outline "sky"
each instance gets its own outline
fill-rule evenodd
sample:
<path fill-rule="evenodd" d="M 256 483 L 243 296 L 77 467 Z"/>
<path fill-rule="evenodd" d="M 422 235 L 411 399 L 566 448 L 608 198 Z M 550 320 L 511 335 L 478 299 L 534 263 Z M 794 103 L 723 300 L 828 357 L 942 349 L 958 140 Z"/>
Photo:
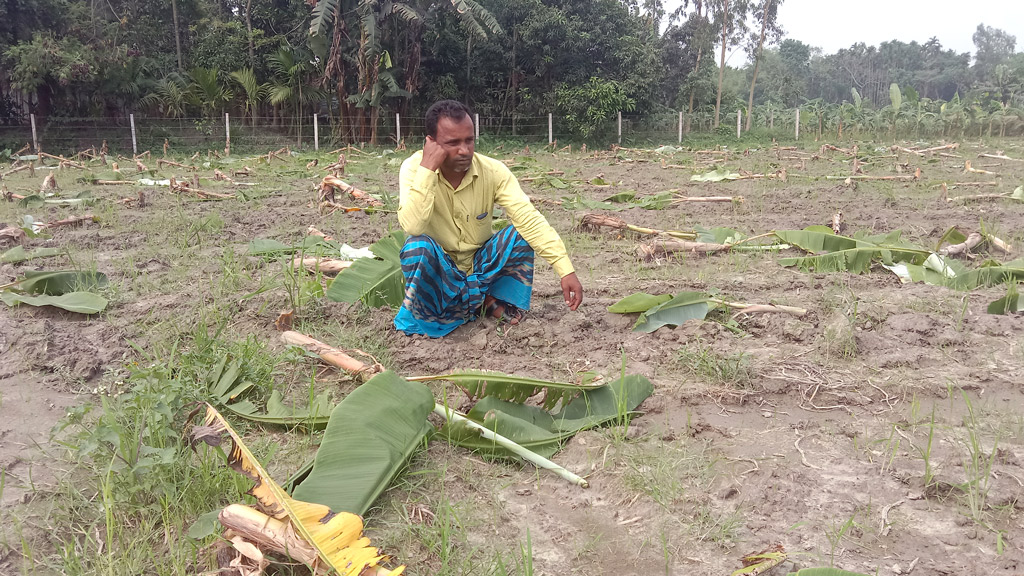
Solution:
<path fill-rule="evenodd" d="M 827 55 L 858 42 L 876 46 L 882 42 L 892 40 L 923 43 L 933 36 L 938 38 L 944 48 L 964 52 L 974 52 L 972 37 L 979 23 L 1001 29 L 1017 37 L 1016 52 L 1024 52 L 1024 0 L 973 0 L 967 3 L 942 0 L 783 0 L 779 10 L 779 21 L 785 31 L 785 37 L 799 40 L 813 47 L 820 47 Z M 740 66 L 745 60 L 743 50 L 732 52 L 729 63 Z M 670 13 L 681 4 L 681 0 L 666 0 L 666 10 Z"/>

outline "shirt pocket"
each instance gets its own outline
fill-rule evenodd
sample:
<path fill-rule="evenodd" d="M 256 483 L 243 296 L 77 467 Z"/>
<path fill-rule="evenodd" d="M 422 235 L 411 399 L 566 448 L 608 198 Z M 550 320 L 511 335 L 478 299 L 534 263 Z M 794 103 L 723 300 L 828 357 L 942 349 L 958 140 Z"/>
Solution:
<path fill-rule="evenodd" d="M 470 225 L 475 243 L 482 245 L 492 236 L 492 214 L 490 210 L 485 210 L 470 218 Z"/>

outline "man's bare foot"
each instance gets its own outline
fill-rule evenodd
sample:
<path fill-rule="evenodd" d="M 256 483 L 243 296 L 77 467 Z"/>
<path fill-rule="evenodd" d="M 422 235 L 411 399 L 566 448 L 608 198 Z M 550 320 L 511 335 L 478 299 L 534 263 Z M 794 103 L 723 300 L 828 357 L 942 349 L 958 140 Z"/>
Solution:
<path fill-rule="evenodd" d="M 485 297 L 484 306 L 484 313 L 488 316 L 499 320 L 504 319 L 514 326 L 522 320 L 524 315 L 523 311 L 517 308 L 488 295 Z"/>

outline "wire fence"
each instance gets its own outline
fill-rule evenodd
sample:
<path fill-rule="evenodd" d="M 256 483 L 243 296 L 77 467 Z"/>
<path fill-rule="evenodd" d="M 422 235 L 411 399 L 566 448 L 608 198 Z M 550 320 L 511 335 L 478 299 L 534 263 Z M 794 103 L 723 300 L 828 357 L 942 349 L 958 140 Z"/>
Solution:
<path fill-rule="evenodd" d="M 193 152 L 197 150 L 222 150 L 226 152 L 247 153 L 288 146 L 300 150 L 342 146 L 353 142 L 389 146 L 404 144 L 408 147 L 421 146 L 426 130 L 424 117 L 393 115 L 381 115 L 376 120 L 376 129 L 365 119 L 350 120 L 319 116 L 240 117 L 236 116 L 167 118 L 130 115 L 126 116 L 75 118 L 30 116 L 27 122 L 0 126 L 0 149 L 20 150 L 27 144 L 31 150 L 65 154 L 105 146 L 113 154 L 137 154 L 146 151 Z M 713 134 L 724 139 L 741 136 L 740 124 L 746 121 L 741 112 L 724 116 L 718 129 L 713 128 L 713 118 L 706 113 L 692 114 L 667 112 L 662 114 L 644 115 L 620 114 L 594 125 L 585 138 L 571 131 L 568 122 L 554 114 L 543 116 L 474 116 L 478 138 L 499 140 L 512 139 L 539 145 L 583 143 L 595 148 L 605 148 L 612 145 L 652 145 L 679 144 L 689 137 Z M 755 127 L 775 130 L 772 134 L 799 138 L 795 110 L 755 118 Z M 805 132 L 809 134 L 808 118 L 802 117 Z"/>

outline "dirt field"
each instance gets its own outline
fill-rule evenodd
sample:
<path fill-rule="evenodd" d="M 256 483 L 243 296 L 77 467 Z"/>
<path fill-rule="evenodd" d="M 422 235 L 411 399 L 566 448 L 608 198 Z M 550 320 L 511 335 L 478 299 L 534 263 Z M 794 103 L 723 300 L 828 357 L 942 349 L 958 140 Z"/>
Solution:
<path fill-rule="evenodd" d="M 335 345 L 371 350 L 387 365 L 406 375 L 478 368 L 564 381 L 587 369 L 612 377 L 624 371 L 649 376 L 656 388 L 628 429 L 595 429 L 576 436 L 554 459 L 592 483 L 585 491 L 532 468 L 482 459 L 437 440 L 414 459 L 410 469 L 365 520 L 371 538 L 415 574 L 635 574 L 724 575 L 738 569 L 743 555 L 781 543 L 791 558 L 778 570 L 830 565 L 867 574 L 1024 574 L 1024 393 L 1024 317 L 987 314 L 988 303 L 1006 294 L 1005 285 L 965 292 L 920 283 L 905 284 L 876 264 L 868 274 L 802 272 L 777 261 L 801 252 L 682 255 L 647 264 L 635 256 L 642 237 L 615 231 L 579 232 L 575 228 L 585 210 L 547 202 L 576 196 L 597 201 L 624 190 L 649 195 L 674 189 L 688 196 L 743 196 L 743 203 L 681 203 L 654 211 L 635 207 L 610 213 L 632 224 L 660 229 L 733 228 L 747 235 L 825 225 L 841 210 L 845 233 L 902 231 L 905 241 L 932 248 L 949 227 L 992 233 L 1013 245 L 1013 255 L 982 249 L 972 268 L 987 257 L 1013 261 L 1024 245 L 1024 203 L 1006 199 L 946 202 L 940 184 L 949 183 L 949 195 L 1009 193 L 1024 182 L 1024 162 L 977 158 L 980 152 L 1024 159 L 1019 143 L 982 146 L 963 142 L 958 150 L 918 157 L 860 143 L 864 174 L 894 176 L 922 171 L 920 180 L 843 182 L 853 169 L 850 156 L 806 142 L 800 151 L 753 149 L 728 154 L 725 167 L 762 174 L 786 169 L 788 178 L 693 184 L 689 176 L 711 170 L 710 157 L 689 151 L 566 153 L 483 150 L 520 167 L 525 189 L 564 238 L 586 292 L 579 312 L 566 312 L 557 279 L 546 262 L 538 262 L 533 307 L 524 323 L 510 327 L 481 319 L 440 340 L 413 338 L 394 332 L 391 312 L 309 298 L 279 279 L 281 266 L 251 257 L 246 248 L 255 237 L 298 242 L 310 224 L 352 246 L 367 246 L 398 225 L 393 213 L 318 215 L 313 189 L 323 172 L 303 168 L 313 153 L 257 165 L 251 157 L 216 161 L 199 174 L 251 165 L 250 189 L 205 181 L 202 188 L 247 196 L 207 203 L 157 187 L 90 186 L 76 169 L 55 172 L 63 196 L 89 189 L 97 200 L 92 206 L 24 208 L 15 201 L 0 205 L 3 226 L 18 225 L 25 213 L 46 221 L 91 211 L 100 221 L 54 231 L 50 240 L 29 240 L 29 245 L 67 247 L 67 255 L 0 266 L 0 285 L 34 269 L 92 268 L 108 274 L 110 307 L 96 318 L 49 309 L 0 307 L 0 468 L 3 472 L 0 573 L 78 573 L 61 560 L 60 547 L 78 541 L 83 555 L 94 553 L 80 527 L 61 526 L 60 499 L 76 476 L 74 463 L 49 434 L 72 406 L 122 391 L 126 362 L 158 362 L 173 341 L 191 347 L 198 327 L 227 342 L 256 341 L 274 359 L 285 351 L 274 330 L 274 318 L 298 300 L 297 327 Z M 630 331 L 636 316 L 608 313 L 607 306 L 640 290 L 654 295 L 703 290 L 737 301 L 803 307 L 808 315 L 753 314 L 730 321 L 728 315 L 645 334 Z M 396 195 L 400 156 L 350 152 L 346 181 L 374 193 Z M 250 428 L 255 443 L 274 455 L 271 472 L 283 479 L 311 450 L 300 434 Z M 322 386 L 350 390 L 351 380 L 306 361 L 279 364 L 270 375 L 278 386 L 302 394 L 312 377 Z M 13 174 L 2 182 L 15 195 L 36 192 L 45 172 Z M 186 523 L 166 530 L 166 548 L 185 542 Z M 145 207 L 118 204 L 141 189 L 147 194 Z M 996 174 L 963 173 L 967 161 Z M 199 553 L 187 573 L 210 567 Z M 994 186 L 951 186 L 955 182 L 996 182 Z M 610 187 L 589 184 L 600 174 Z M 168 167 L 157 176 L 184 175 Z"/>

